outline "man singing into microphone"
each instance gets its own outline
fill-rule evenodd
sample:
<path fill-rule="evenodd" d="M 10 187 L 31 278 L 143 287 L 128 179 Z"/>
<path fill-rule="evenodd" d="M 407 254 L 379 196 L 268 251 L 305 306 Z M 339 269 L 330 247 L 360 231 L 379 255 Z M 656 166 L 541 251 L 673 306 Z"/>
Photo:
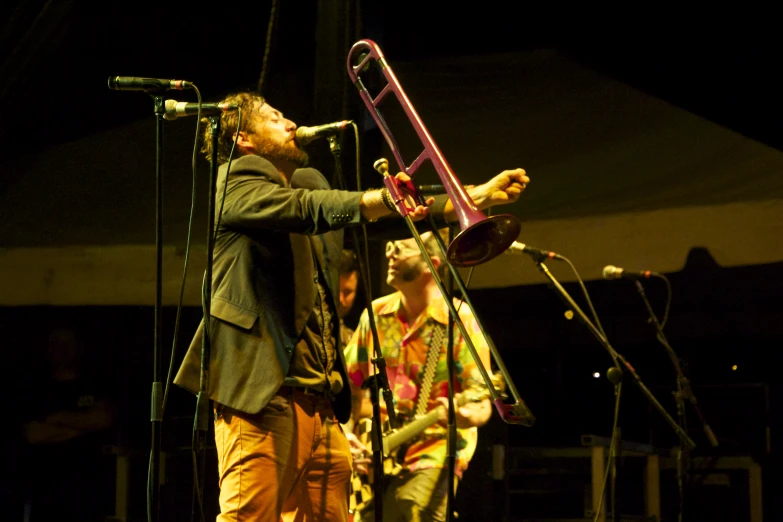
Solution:
<path fill-rule="evenodd" d="M 384 204 L 384 189 L 356 192 L 291 187 L 296 175 L 323 175 L 306 167 L 308 158 L 295 139 L 296 125 L 258 95 L 244 91 L 221 101 L 241 107 L 241 127 L 237 131 L 238 112 L 223 113 L 217 142 L 218 170 L 211 311 L 207 329 L 210 346 L 207 393 L 213 404 L 220 491 L 220 520 L 279 521 L 282 513 L 288 519 L 319 521 L 346 521 L 352 464 L 351 444 L 338 423 L 349 420 L 351 401 L 337 315 L 338 270 L 344 227 L 362 225 L 396 213 L 394 207 Z M 529 180 L 522 169 L 505 171 L 483 184 L 469 189 L 470 196 L 482 208 L 515 201 Z M 202 320 L 174 382 L 194 393 L 199 391 L 200 358 L 206 323 Z M 453 205 L 443 196 L 418 207 L 410 214 L 417 221 L 431 211 L 435 217 L 454 219 Z M 209 159 L 212 145 L 207 127 L 202 151 Z M 237 157 L 227 164 L 235 137 Z"/>

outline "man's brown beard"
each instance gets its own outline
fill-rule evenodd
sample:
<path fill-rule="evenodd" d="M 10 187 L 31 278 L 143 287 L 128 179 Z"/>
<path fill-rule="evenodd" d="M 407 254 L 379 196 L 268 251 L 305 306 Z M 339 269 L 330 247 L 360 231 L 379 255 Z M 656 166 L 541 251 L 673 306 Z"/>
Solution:
<path fill-rule="evenodd" d="M 271 161 L 287 161 L 296 165 L 301 168 L 309 166 L 309 156 L 303 149 L 299 148 L 298 144 L 293 140 L 281 144 L 271 143 L 267 140 L 259 136 L 256 144 L 257 154 Z"/>

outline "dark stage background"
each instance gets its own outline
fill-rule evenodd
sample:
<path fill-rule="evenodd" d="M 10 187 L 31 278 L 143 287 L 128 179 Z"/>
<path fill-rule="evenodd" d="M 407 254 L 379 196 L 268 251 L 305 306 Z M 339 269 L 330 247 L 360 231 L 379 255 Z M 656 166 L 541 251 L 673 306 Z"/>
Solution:
<path fill-rule="evenodd" d="M 518 447 L 578 447 L 584 433 L 610 437 L 614 397 L 613 388 L 603 375 L 612 363 L 606 351 L 577 320 L 566 320 L 564 304 L 550 287 L 544 285 L 472 291 L 472 299 L 523 398 L 538 418 L 534 428 L 506 425 L 496 416 L 481 430 L 478 450 L 456 497 L 460 520 L 516 520 L 536 516 L 544 518 L 559 509 L 563 517 L 581 509 L 588 468 L 562 462 L 540 478 L 529 495 L 513 495 L 513 468 L 507 465 L 508 481 L 493 479 L 492 451 L 495 444 L 504 446 L 508 457 Z M 692 408 L 686 406 L 689 434 L 698 445 L 694 455 L 749 455 L 763 466 L 767 517 L 773 521 L 778 511 L 781 383 L 777 378 L 783 329 L 779 320 L 783 264 L 727 269 L 717 267 L 706 253 L 694 250 L 683 272 L 669 274 L 674 296 L 666 332 L 693 385 L 701 409 L 721 444 L 717 450 L 710 449 Z M 152 360 L 153 311 L 151 307 L 25 307 L 1 309 L 9 389 L 9 419 L 24 419 L 25 392 L 41 384 L 45 355 L 42 350 L 49 327 L 72 325 L 84 345 L 84 366 L 117 408 L 116 422 L 99 443 L 117 447 L 129 454 L 129 520 L 144 520 L 146 468 L 150 435 L 149 408 Z M 643 303 L 631 281 L 599 281 L 586 285 L 612 345 L 634 366 L 643 382 L 676 419 L 674 369 L 663 347 L 656 342 Z M 163 519 L 186 520 L 192 500 L 191 435 L 194 397 L 172 385 L 163 425 L 165 471 L 162 497 Z M 629 378 L 625 377 L 619 421 L 624 440 L 670 449 L 678 443 L 674 432 Z M 727 484 L 693 483 L 688 497 L 701 513 L 714 513 L 710 520 L 745 520 L 748 485 L 740 472 Z M 15 519 L 21 515 L 20 483 L 16 479 L 26 466 L 19 443 L 7 444 L 3 493 Z M 641 473 L 633 458 L 621 459 L 618 499 L 630 514 L 641 512 Z M 199 308 L 184 309 L 175 361 L 179 361 L 200 318 Z M 102 502 L 110 514 L 114 495 L 114 455 L 103 456 Z M 661 476 L 663 514 L 671 521 L 677 510 L 673 472 Z M 213 514 L 216 508 L 215 457 L 210 443 L 206 471 L 206 511 Z M 665 300 L 665 287 L 658 280 L 644 281 L 648 297 L 660 316 Z M 171 344 L 176 310 L 167 306 L 163 314 L 165 352 Z M 582 307 L 585 303 L 576 284 L 564 285 Z M 552 266 L 555 276 L 562 267 Z"/>
<path fill-rule="evenodd" d="M 111 134 L 113 130 L 145 119 L 145 140 L 116 144 L 115 158 L 152 164 L 152 106 L 146 94 L 109 92 L 105 79 L 114 74 L 195 80 L 209 102 L 227 91 L 256 86 L 264 63 L 268 65 L 263 92 L 288 114 L 307 124 L 352 117 L 366 125 L 359 99 L 344 72 L 346 51 L 359 36 L 376 39 L 393 62 L 552 48 L 583 65 L 776 150 L 783 149 L 779 32 L 764 28 L 765 13 L 733 10 L 723 24 L 700 13 L 658 11 L 621 17 L 592 12 L 568 24 L 565 13 L 511 3 L 439 4 L 426 16 L 420 2 L 259 2 L 230 6 L 224 3 L 144 2 L 96 5 L 85 1 L 27 1 L 3 3 L 0 42 L 0 133 L 6 165 L 0 178 L 0 208 L 15 208 L 14 217 L 0 211 L 0 255 L 15 247 L 90 246 L 154 243 L 152 172 L 135 173 L 150 197 L 114 184 L 112 162 L 102 165 L 102 179 L 83 179 L 81 166 L 95 159 L 90 153 L 46 168 L 42 187 L 24 190 L 18 167 L 64 144 Z M 471 290 L 471 297 L 525 401 L 538 418 L 534 428 L 506 425 L 496 415 L 479 433 L 479 447 L 456 497 L 460 521 L 581 518 L 590 466 L 568 462 L 528 463 L 530 474 L 518 473 L 526 464 L 513 461 L 514 448 L 579 448 L 582 434 L 610 436 L 614 391 L 604 375 L 612 360 L 581 323 L 564 317 L 565 307 L 541 275 L 541 284 Z M 21 441 L 20 428 L 34 415 L 34 404 L 46 390 L 46 341 L 51 329 L 65 326 L 77 332 L 91 391 L 110 400 L 115 413 L 112 425 L 80 452 L 50 457 L 81 473 L 76 500 L 94 505 L 103 516 L 115 513 L 118 453 L 127 464 L 127 521 L 146 520 L 146 478 L 149 455 L 154 311 L 152 294 L 143 306 L 54 306 L 49 303 L 0 307 L 6 398 L 0 489 L 4 520 L 22 520 L 34 479 L 47 473 L 45 462 Z M 765 520 L 782 520 L 780 352 L 783 347 L 783 262 L 721 268 L 704 248 L 692 248 L 683 269 L 669 274 L 673 298 L 665 334 L 685 367 L 702 411 L 721 444 L 711 451 L 692 408 L 686 406 L 689 433 L 697 444 L 694 456 L 747 456 L 762 465 Z M 673 366 L 647 320 L 647 311 L 631 281 L 587 281 L 586 286 L 612 345 L 632 363 L 644 383 L 675 418 Z M 172 385 L 163 423 L 162 520 L 190 520 L 194 506 L 191 443 L 194 397 Z M 742 471 L 695 478 L 686 491 L 692 521 L 747 521 L 749 483 Z M 619 418 L 623 439 L 669 450 L 678 443 L 673 431 L 629 378 L 625 378 Z M 624 457 L 619 463 L 618 504 L 622 513 L 641 513 L 643 483 L 637 461 Z M 175 370 L 202 315 L 198 306 L 184 307 L 173 358 Z M 215 519 L 217 490 L 214 449 L 210 443 L 204 471 L 206 519 Z M 676 521 L 677 493 L 671 469 L 660 474 L 664 519 Z M 379 181 L 369 167 L 383 148 L 377 131 L 365 134 L 363 164 L 370 175 L 364 186 Z M 165 375 L 173 342 L 176 308 L 166 306 L 161 327 Z M 105 187 L 108 179 L 112 190 L 87 190 L 71 211 L 62 211 L 59 186 Z M 115 204 L 128 203 L 134 209 L 116 230 L 101 221 Z M 661 280 L 644 282 L 652 306 L 660 316 L 667 296 Z M 169 195 L 167 210 L 185 224 L 189 192 Z M 313 151 L 313 163 L 329 174 L 332 161 L 325 146 Z M 189 151 L 168 157 L 181 162 L 177 175 L 189 183 Z M 184 228 L 166 231 L 166 245 L 184 246 Z M 582 307 L 587 307 L 577 284 L 563 285 Z M 492 461 L 500 447 L 505 450 L 502 479 Z M 555 277 L 567 274 L 568 266 L 550 262 Z M 530 259 L 519 258 L 519 270 L 536 271 Z M 89 288 L 72 297 L 74 302 L 90 302 Z M 276 21 L 267 41 L 269 17 Z M 383 290 L 376 274 L 374 293 Z M 525 195 L 535 197 L 535 181 Z"/>

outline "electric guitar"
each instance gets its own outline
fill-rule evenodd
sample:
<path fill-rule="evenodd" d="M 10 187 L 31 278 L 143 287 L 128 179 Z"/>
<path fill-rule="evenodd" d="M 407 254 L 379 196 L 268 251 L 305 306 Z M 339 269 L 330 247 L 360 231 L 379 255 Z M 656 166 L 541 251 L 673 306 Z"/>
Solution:
<path fill-rule="evenodd" d="M 437 423 L 446 410 L 445 406 L 440 405 L 395 430 L 385 431 L 382 437 L 382 450 L 384 474 L 388 476 L 396 476 L 403 468 L 401 461 L 410 443 L 427 428 Z M 349 502 L 349 510 L 351 514 L 364 511 L 369 505 L 373 499 L 372 476 L 373 471 L 371 468 L 368 475 L 363 475 L 354 471 L 351 481 L 351 492 Z M 460 407 L 470 402 L 479 402 L 491 396 L 485 386 L 467 388 L 464 392 L 455 395 L 456 407 Z M 367 418 L 359 420 L 354 431 L 358 439 L 367 447 L 368 451 L 372 452 L 371 436 L 372 418 Z M 491 377 L 495 388 L 501 392 L 505 389 L 501 374 L 497 373 Z"/>

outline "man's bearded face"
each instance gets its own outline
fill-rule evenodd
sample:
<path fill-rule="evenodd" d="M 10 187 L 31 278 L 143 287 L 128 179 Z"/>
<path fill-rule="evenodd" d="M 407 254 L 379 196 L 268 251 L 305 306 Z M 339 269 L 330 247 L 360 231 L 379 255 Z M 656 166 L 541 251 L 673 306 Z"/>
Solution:
<path fill-rule="evenodd" d="M 271 161 L 287 161 L 299 167 L 308 166 L 309 158 L 307 154 L 295 140 L 295 132 L 296 126 L 292 121 L 285 118 L 282 113 L 265 103 L 258 110 L 258 114 L 253 115 L 257 120 L 254 124 L 248 137 L 255 147 L 255 153 Z"/>

